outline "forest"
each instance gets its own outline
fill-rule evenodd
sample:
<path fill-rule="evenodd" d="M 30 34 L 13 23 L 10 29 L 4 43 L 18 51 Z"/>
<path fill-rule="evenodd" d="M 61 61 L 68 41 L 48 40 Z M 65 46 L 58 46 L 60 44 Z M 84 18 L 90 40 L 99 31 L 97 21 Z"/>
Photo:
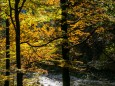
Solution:
<path fill-rule="evenodd" d="M 0 86 L 115 86 L 115 0 L 0 0 Z"/>

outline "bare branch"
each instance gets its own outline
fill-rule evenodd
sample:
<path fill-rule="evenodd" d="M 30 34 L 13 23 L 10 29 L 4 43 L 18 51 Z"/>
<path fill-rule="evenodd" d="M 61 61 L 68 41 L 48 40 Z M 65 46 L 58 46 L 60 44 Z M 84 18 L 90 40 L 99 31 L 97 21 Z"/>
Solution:
<path fill-rule="evenodd" d="M 78 44 L 70 46 L 71 48 L 79 45 L 85 42 L 94 34 L 97 29 L 98 28 L 94 29 L 93 29 L 89 36 L 86 37 L 86 39 L 82 41 Z"/>
<path fill-rule="evenodd" d="M 58 37 L 53 39 L 52 39 L 47 42 L 47 43 L 40 45 L 33 45 L 27 41 L 23 42 L 19 43 L 21 44 L 24 44 L 25 43 L 32 47 L 42 47 L 46 46 L 54 41 L 59 39 L 64 37 Z"/>
<path fill-rule="evenodd" d="M 10 10 L 10 15 L 9 15 L 12 23 L 14 27 L 14 28 L 16 32 L 16 26 L 13 19 L 12 14 L 12 10 L 13 10 L 11 6 L 11 1 L 9 0 L 9 4 Z"/>
<path fill-rule="evenodd" d="M 40 55 L 39 56 L 37 52 L 32 46 L 31 48 L 36 55 L 41 58 L 42 58 Z"/>
<path fill-rule="evenodd" d="M 26 1 L 27 0 L 23 0 L 21 7 L 19 7 L 19 13 L 20 13 Z"/>
<path fill-rule="evenodd" d="M 106 54 L 107 53 L 103 51 L 103 54 L 115 63 L 115 60 L 110 56 Z"/>
<path fill-rule="evenodd" d="M 19 44 L 24 44 L 25 43 L 32 47 L 42 47 L 46 46 L 54 41 L 59 39 L 64 37 L 61 37 L 63 36 L 55 38 L 54 38 L 50 40 L 46 43 L 41 45 L 34 45 L 30 43 L 29 42 L 29 41 L 22 42 Z M 79 45 L 87 41 L 95 32 L 95 30 L 98 28 L 94 29 L 93 29 L 90 34 L 90 35 L 86 37 L 86 39 L 82 41 L 78 44 L 70 46 L 69 48 L 71 48 Z"/>

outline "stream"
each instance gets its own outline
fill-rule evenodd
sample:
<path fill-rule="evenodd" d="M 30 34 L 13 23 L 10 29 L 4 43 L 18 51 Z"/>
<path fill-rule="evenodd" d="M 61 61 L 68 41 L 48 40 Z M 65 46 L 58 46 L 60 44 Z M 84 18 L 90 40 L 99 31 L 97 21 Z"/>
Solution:
<path fill-rule="evenodd" d="M 30 73 L 32 74 L 28 74 L 28 76 L 31 75 L 31 78 L 29 82 L 26 82 L 26 86 L 28 84 L 30 86 L 39 86 L 38 84 L 40 84 L 40 86 L 57 86 L 62 86 L 62 78 L 61 74 L 46 74 L 40 75 L 37 73 Z M 70 81 L 71 85 L 72 86 L 115 86 L 115 82 L 111 82 L 106 80 L 101 81 L 97 80 L 81 79 L 77 78 L 73 76 L 70 77 L 71 83 Z"/>

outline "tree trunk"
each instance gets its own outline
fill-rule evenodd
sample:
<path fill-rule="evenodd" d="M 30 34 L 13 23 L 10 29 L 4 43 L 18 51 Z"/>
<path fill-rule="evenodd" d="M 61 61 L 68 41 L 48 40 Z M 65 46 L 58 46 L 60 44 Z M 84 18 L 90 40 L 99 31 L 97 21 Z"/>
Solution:
<path fill-rule="evenodd" d="M 61 16 L 62 14 L 61 27 L 62 31 L 64 31 L 64 34 L 61 35 L 63 35 L 63 39 L 62 52 L 63 59 L 67 62 L 69 61 L 69 54 L 68 56 L 69 51 L 68 42 L 67 29 L 67 4 L 68 0 L 60 0 L 61 7 L 62 11 L 62 12 Z M 63 82 L 63 86 L 70 86 L 70 81 L 69 68 L 67 67 L 63 67 L 62 70 L 62 76 Z"/>
<path fill-rule="evenodd" d="M 15 0 L 15 14 L 16 28 L 16 56 L 17 68 L 20 69 L 21 69 L 21 63 L 20 50 L 20 27 L 19 14 L 18 8 L 19 2 L 21 0 Z M 23 86 L 23 75 L 22 71 L 17 71 L 17 86 Z"/>
<path fill-rule="evenodd" d="M 10 73 L 10 46 L 9 33 L 9 21 L 10 20 L 6 19 L 6 76 L 9 77 Z M 4 86 L 9 86 L 9 80 L 7 80 L 9 79 L 5 80 L 5 82 Z"/>

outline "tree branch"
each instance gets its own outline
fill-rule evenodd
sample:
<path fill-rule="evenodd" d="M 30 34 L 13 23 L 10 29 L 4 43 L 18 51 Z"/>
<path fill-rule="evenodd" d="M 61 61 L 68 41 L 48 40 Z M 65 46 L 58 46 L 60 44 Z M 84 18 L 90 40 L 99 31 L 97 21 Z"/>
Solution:
<path fill-rule="evenodd" d="M 103 54 L 115 63 L 115 62 L 114 58 L 113 60 L 112 57 L 108 55 L 103 51 Z"/>
<path fill-rule="evenodd" d="M 31 48 L 36 55 L 41 58 L 42 58 L 42 57 L 38 55 L 37 51 L 32 47 Z"/>
<path fill-rule="evenodd" d="M 26 1 L 27 0 L 23 0 L 21 7 L 19 7 L 19 13 L 20 13 Z"/>
<path fill-rule="evenodd" d="M 47 43 L 40 45 L 33 45 L 30 43 L 29 42 L 29 41 L 22 42 L 19 44 L 24 44 L 25 43 L 32 47 L 42 47 L 46 46 L 54 41 L 59 39 L 64 37 L 58 37 L 56 38 L 55 38 L 51 40 L 50 39 Z"/>
<path fill-rule="evenodd" d="M 13 19 L 12 14 L 12 10 L 13 10 L 11 6 L 11 2 L 12 1 L 8 0 L 9 2 L 10 11 L 10 15 L 9 15 L 12 23 L 14 27 L 14 28 L 16 32 L 16 26 Z"/>
<path fill-rule="evenodd" d="M 52 39 L 47 42 L 47 43 L 40 45 L 33 45 L 30 43 L 29 42 L 29 41 L 22 42 L 19 44 L 24 44 L 25 43 L 32 47 L 42 47 L 46 46 L 54 41 L 59 39 L 64 37 L 58 37 L 53 39 Z M 94 28 L 88 37 L 87 35 L 87 38 L 79 43 L 80 44 L 73 45 L 68 48 L 71 48 L 77 46 L 87 41 L 95 32 L 96 29 L 97 31 L 97 27 L 95 30 Z"/>
<path fill-rule="evenodd" d="M 94 34 L 97 29 L 96 27 L 95 30 L 94 28 L 88 37 L 87 35 L 87 38 L 79 43 L 79 44 L 74 45 L 70 46 L 71 48 L 79 45 L 85 42 Z"/>

